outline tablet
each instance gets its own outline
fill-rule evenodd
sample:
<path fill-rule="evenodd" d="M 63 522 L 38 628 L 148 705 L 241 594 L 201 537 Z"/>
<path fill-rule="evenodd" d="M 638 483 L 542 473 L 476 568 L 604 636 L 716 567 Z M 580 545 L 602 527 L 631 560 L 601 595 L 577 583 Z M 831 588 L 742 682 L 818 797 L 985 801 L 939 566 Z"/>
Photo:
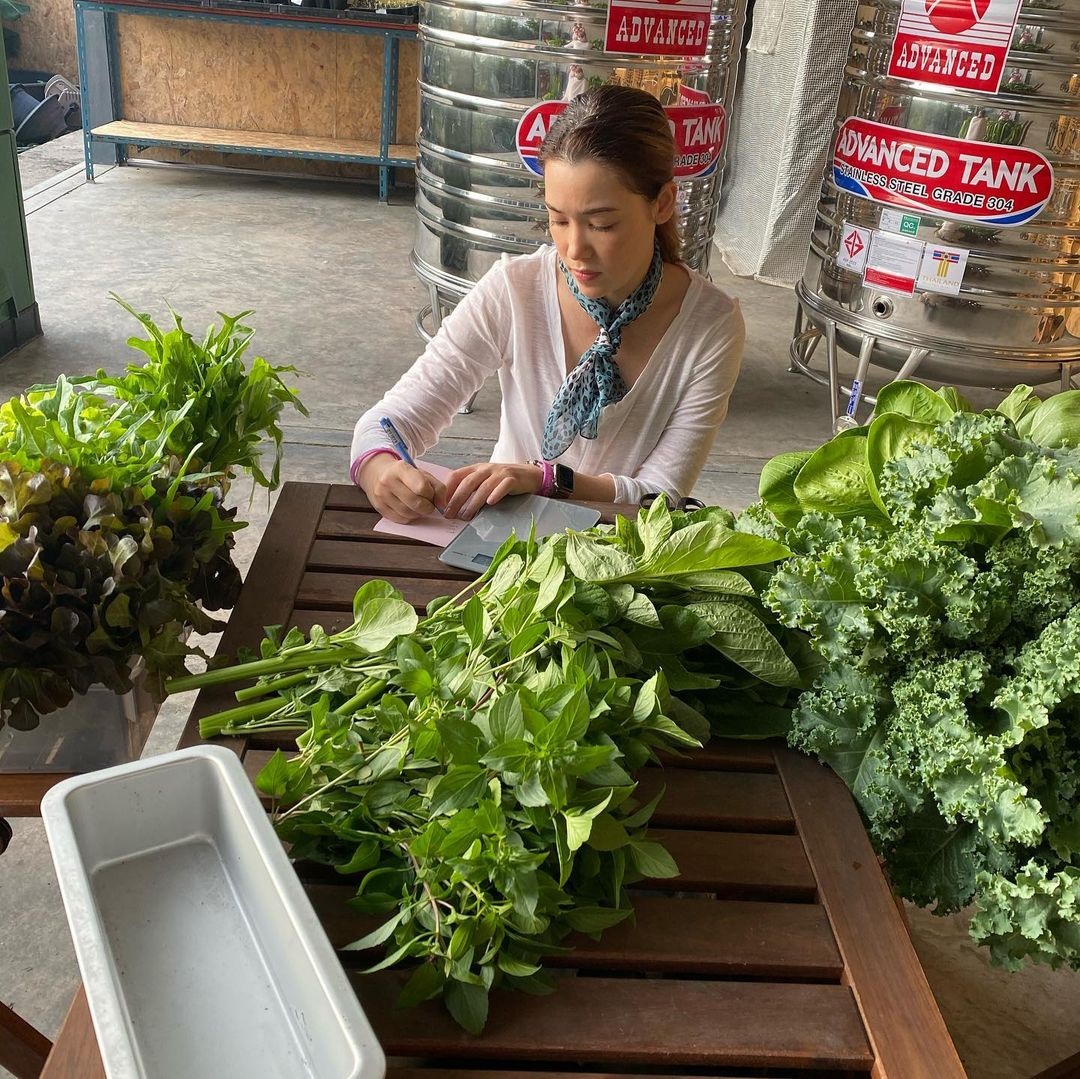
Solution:
<path fill-rule="evenodd" d="M 569 528 L 579 530 L 590 527 L 599 521 L 600 511 L 565 500 L 555 500 L 535 495 L 521 495 L 506 498 L 492 506 L 485 506 L 445 548 L 438 557 L 446 564 L 482 573 L 490 564 L 499 547 L 513 533 L 523 540 L 528 537 L 534 521 L 536 538 L 554 535 Z"/>

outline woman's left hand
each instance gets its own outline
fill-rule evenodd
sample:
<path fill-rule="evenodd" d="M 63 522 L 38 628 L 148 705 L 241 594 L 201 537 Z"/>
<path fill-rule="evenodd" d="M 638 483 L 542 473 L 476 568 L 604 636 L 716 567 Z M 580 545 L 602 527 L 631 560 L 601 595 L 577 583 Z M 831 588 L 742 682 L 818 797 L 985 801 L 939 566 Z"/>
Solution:
<path fill-rule="evenodd" d="M 471 519 L 485 505 L 493 505 L 509 495 L 538 493 L 543 479 L 542 471 L 538 466 L 530 464 L 513 464 L 489 462 L 456 469 L 445 479 L 446 503 L 443 516 L 450 518 Z"/>

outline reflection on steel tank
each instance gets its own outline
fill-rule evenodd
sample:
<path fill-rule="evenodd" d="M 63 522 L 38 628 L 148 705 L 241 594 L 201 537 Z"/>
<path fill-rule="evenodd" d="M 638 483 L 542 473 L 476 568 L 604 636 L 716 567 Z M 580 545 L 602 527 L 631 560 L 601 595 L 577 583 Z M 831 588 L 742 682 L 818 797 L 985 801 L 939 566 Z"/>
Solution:
<path fill-rule="evenodd" d="M 856 423 L 859 391 L 871 363 L 900 376 L 991 387 L 1058 381 L 1067 388 L 1080 353 L 1080 0 L 880 0 L 859 6 L 837 112 L 835 148 L 827 165 L 805 274 L 797 289 L 800 308 L 792 350 L 793 366 L 831 388 L 835 426 Z M 836 348 L 858 357 L 852 388 L 839 386 Z M 820 344 L 825 354 L 824 371 L 811 364 Z"/>
<path fill-rule="evenodd" d="M 546 215 L 539 196 L 538 179 L 519 159 L 515 142 L 518 121 L 537 102 L 568 100 L 588 88 L 610 82 L 641 87 L 669 106 L 688 100 L 722 102 L 729 110 L 736 79 L 746 0 L 713 0 L 707 19 L 709 28 L 703 57 L 623 55 L 605 51 L 607 4 L 524 0 L 426 0 L 421 7 L 421 104 L 416 193 L 417 235 L 412 261 L 417 274 L 429 287 L 433 304 L 417 319 L 420 330 L 428 313 L 438 320 L 503 253 L 526 253 L 546 242 Z M 706 270 L 724 163 L 707 176 L 680 181 L 678 212 L 688 264 Z"/>

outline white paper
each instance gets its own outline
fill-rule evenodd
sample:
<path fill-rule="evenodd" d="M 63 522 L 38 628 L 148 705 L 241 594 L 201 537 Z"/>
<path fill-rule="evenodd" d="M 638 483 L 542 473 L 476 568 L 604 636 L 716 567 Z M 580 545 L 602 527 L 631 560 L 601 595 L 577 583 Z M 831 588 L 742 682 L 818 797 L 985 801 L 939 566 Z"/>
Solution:
<path fill-rule="evenodd" d="M 936 244 L 927 244 L 921 265 L 918 286 L 921 290 L 958 296 L 962 283 L 969 254 L 967 249 L 953 247 Z"/>
<path fill-rule="evenodd" d="M 841 241 L 837 256 L 837 264 L 842 268 L 858 273 L 862 273 L 866 265 L 872 235 L 871 230 L 844 222 L 842 230 Z"/>
<path fill-rule="evenodd" d="M 447 519 L 440 514 L 435 513 L 408 524 L 401 524 L 382 518 L 373 526 L 373 531 L 418 540 L 443 548 L 464 529 L 468 522 L 460 519 Z M 445 480 L 452 470 L 444 466 L 420 460 L 416 466 L 440 482 Z"/>
<path fill-rule="evenodd" d="M 864 277 L 865 286 L 905 295 L 913 295 L 921 268 L 925 246 L 925 242 L 875 230 L 872 236 Z"/>

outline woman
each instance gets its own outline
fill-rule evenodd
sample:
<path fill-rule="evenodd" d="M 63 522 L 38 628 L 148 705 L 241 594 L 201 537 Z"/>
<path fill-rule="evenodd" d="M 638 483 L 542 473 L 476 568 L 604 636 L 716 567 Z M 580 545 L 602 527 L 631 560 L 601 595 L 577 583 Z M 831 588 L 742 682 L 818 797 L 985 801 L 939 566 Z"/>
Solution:
<path fill-rule="evenodd" d="M 466 518 L 509 495 L 527 493 L 634 504 L 650 491 L 685 496 L 701 471 L 727 407 L 741 361 L 744 331 L 737 303 L 680 261 L 673 168 L 675 150 L 668 118 L 655 98 L 637 89 L 606 85 L 572 101 L 548 133 L 540 152 L 551 244 L 530 255 L 501 259 L 445 320 L 422 356 L 385 397 L 357 421 L 352 444 L 352 476 L 382 515 L 404 523 L 440 510 L 448 517 Z M 454 470 L 443 485 L 398 457 L 378 421 L 389 416 L 414 457 L 426 452 L 490 374 L 498 372 L 502 394 L 500 434 L 490 461 Z"/>

